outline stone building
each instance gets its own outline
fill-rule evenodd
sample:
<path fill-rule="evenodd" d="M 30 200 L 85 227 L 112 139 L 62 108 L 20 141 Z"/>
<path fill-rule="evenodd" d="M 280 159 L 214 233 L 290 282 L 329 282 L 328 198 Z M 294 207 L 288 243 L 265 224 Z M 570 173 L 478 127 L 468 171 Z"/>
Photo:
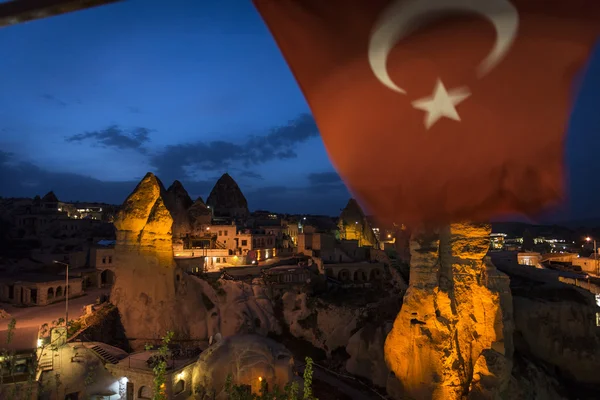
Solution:
<path fill-rule="evenodd" d="M 265 282 L 279 286 L 283 286 L 302 285 L 308 282 L 313 274 L 311 272 L 307 267 L 296 265 L 282 265 L 284 266 L 273 267 L 264 272 L 263 279 L 264 277 Z"/>
<path fill-rule="evenodd" d="M 90 267 L 96 270 L 98 275 L 96 279 L 97 285 L 99 287 L 111 287 L 115 280 L 116 257 L 114 245 L 114 241 L 100 241 L 90 249 Z M 93 286 L 93 281 L 90 282 Z"/>
<path fill-rule="evenodd" d="M 74 297 L 83 294 L 82 277 L 70 277 L 68 288 L 65 290 L 65 278 L 59 275 L 55 275 L 38 273 L 28 273 L 5 278 L 0 278 L 0 301 L 18 305 L 33 305 L 42 306 L 65 300 L 67 291 L 70 297 Z"/>
<path fill-rule="evenodd" d="M 153 385 L 154 376 L 152 360 L 158 355 L 158 351 L 145 351 L 134 353 L 114 364 L 107 364 L 108 369 L 118 380 L 122 390 L 125 394 L 125 399 L 130 400 L 148 400 L 152 399 L 154 394 Z M 177 400 L 187 399 L 192 393 L 192 373 L 196 358 L 169 358 L 167 361 L 167 370 L 165 374 L 165 390 L 168 399 Z"/>
<path fill-rule="evenodd" d="M 381 282 L 385 277 L 385 269 L 384 264 L 380 263 L 366 262 L 360 262 L 356 263 L 339 263 L 325 264 L 323 267 L 327 276 L 336 279 L 344 284 L 372 284 Z"/>
<path fill-rule="evenodd" d="M 45 395 L 41 399 L 55 400 L 72 399 L 125 399 L 125 396 L 119 396 L 126 391 L 120 389 L 122 385 L 118 378 L 110 373 L 107 366 L 127 357 L 127 353 L 120 349 L 100 342 L 84 342 L 74 341 L 66 343 L 63 329 L 52 329 L 51 342 L 57 346 L 43 346 L 40 350 L 40 367 L 41 371 L 40 386 Z"/>

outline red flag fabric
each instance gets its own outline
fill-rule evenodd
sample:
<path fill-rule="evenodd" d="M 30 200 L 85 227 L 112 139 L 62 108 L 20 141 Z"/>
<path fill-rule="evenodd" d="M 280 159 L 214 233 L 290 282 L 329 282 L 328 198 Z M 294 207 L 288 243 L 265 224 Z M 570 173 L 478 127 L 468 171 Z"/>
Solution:
<path fill-rule="evenodd" d="M 485 220 L 500 214 L 515 213 L 532 214 L 560 200 L 563 194 L 563 157 L 565 133 L 571 106 L 573 77 L 583 66 L 600 31 L 600 0 L 255 0 L 255 5 L 265 21 L 297 80 L 313 113 L 332 163 L 350 190 L 369 212 L 384 220 L 413 225 L 424 223 L 444 223 L 463 220 Z"/>

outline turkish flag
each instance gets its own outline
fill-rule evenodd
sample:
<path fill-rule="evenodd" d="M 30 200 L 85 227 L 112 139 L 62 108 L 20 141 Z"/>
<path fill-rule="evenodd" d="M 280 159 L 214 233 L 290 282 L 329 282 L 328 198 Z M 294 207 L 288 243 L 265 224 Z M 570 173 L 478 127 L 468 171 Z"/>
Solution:
<path fill-rule="evenodd" d="M 564 138 L 573 98 L 572 78 L 581 70 L 600 31 L 600 0 L 584 0 L 253 0 L 268 26 L 299 84 L 313 113 L 332 163 L 350 190 L 366 208 L 380 219 L 413 225 L 425 223 L 445 223 L 466 220 L 482 221 L 506 213 L 534 214 L 562 199 Z"/>

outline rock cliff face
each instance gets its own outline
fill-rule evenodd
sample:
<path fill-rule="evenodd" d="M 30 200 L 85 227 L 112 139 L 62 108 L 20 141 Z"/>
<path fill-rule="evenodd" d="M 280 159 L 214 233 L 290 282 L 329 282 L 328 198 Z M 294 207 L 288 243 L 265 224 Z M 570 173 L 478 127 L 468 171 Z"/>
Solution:
<path fill-rule="evenodd" d="M 190 223 L 191 229 L 191 233 L 195 235 L 201 235 L 205 233 L 202 230 L 202 225 L 206 225 L 211 224 L 212 217 L 212 213 L 210 209 L 206 205 L 201 197 L 199 197 L 188 210 L 188 215 Z"/>
<path fill-rule="evenodd" d="M 507 277 L 496 269 L 486 255 L 489 245 L 490 224 L 453 224 L 439 231 L 419 232 L 413 234 L 410 245 L 411 257 L 409 287 L 404 298 L 403 305 L 385 342 L 385 356 L 387 363 L 398 381 L 387 383 L 388 392 L 395 396 L 406 395 L 410 397 L 446 400 L 468 398 L 491 398 L 506 392 L 509 384 L 513 350 L 512 335 L 513 328 L 511 296 Z"/>
<path fill-rule="evenodd" d="M 164 199 L 167 207 L 170 211 L 173 217 L 172 233 L 174 238 L 178 238 L 187 234 L 191 233 L 191 226 L 188 213 L 188 209 L 192 206 L 193 202 L 188 193 L 183 186 L 178 180 L 175 180 L 172 185 L 168 188 Z"/>
<path fill-rule="evenodd" d="M 502 260 L 497 260 L 498 268 L 510 276 L 514 304 L 515 338 L 515 369 L 513 375 L 518 384 L 514 386 L 517 394 L 511 398 L 530 398 L 545 399 L 566 398 L 595 399 L 600 388 L 600 378 L 596 372 L 600 369 L 600 331 L 596 325 L 596 315 L 598 311 L 593 293 L 558 281 L 558 272 L 528 268 L 511 263 L 505 266 Z"/>
<path fill-rule="evenodd" d="M 350 338 L 346 347 L 346 351 L 350 356 L 345 365 L 347 371 L 352 374 L 368 379 L 375 385 L 384 388 L 386 387 L 390 373 L 385 361 L 384 350 L 384 344 L 387 336 L 392 328 L 392 324 L 388 323 L 378 326 L 368 323 L 363 327 Z"/>
<path fill-rule="evenodd" d="M 250 284 L 239 281 L 220 280 L 212 286 L 206 281 L 193 276 L 189 278 L 202 289 L 202 301 L 204 306 L 210 313 L 208 324 L 211 336 L 217 331 L 225 337 L 243 333 L 251 333 L 266 335 L 270 332 L 278 334 L 282 330 L 275 316 L 272 302 L 266 292 L 266 286 L 256 283 Z"/>
<path fill-rule="evenodd" d="M 338 222 L 338 227 L 340 231 L 340 235 L 343 239 L 352 240 L 358 240 L 360 246 L 376 246 L 377 242 L 375 235 L 364 213 L 358 204 L 355 199 L 350 199 L 340 215 Z"/>
<path fill-rule="evenodd" d="M 285 322 L 293 336 L 310 342 L 313 346 L 324 350 L 329 354 L 340 347 L 344 348 L 356 330 L 359 318 L 363 310 L 350 307 L 339 307 L 325 304 L 321 304 L 317 307 L 308 307 L 307 302 L 307 296 L 304 292 L 299 294 L 288 292 L 283 295 L 283 309 Z"/>
<path fill-rule="evenodd" d="M 192 337 L 196 339 L 206 339 L 219 332 L 226 336 L 248 331 L 248 327 L 252 327 L 252 331 L 265 334 L 270 331 L 277 331 L 278 325 L 273 315 L 272 306 L 258 290 L 240 290 L 234 282 L 224 281 L 218 291 L 200 279 L 189 275 L 177 267 L 173 257 L 171 228 L 174 220 L 163 199 L 166 193 L 160 181 L 153 174 L 147 174 L 125 202 L 115 221 L 117 232 L 114 269 L 116 277 L 110 300 L 118 307 L 122 322 L 128 338 L 150 338 L 162 336 L 168 330 L 173 330 L 181 337 Z M 144 346 L 142 342 L 133 341 L 132 347 Z"/>
<path fill-rule="evenodd" d="M 247 201 L 240 189 L 238 185 L 228 173 L 225 173 L 217 182 L 213 188 L 207 200 L 206 204 L 214 209 L 214 215 L 218 217 L 236 217 L 243 218 L 247 217 L 249 213 Z"/>

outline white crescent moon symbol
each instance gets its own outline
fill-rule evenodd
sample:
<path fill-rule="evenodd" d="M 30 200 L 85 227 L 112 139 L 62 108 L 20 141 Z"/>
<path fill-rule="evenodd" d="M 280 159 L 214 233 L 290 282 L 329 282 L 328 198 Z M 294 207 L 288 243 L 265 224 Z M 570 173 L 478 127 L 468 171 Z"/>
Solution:
<path fill-rule="evenodd" d="M 478 71 L 480 78 L 488 73 L 503 59 L 510 48 L 516 36 L 519 23 L 519 17 L 518 10 L 507 0 L 439 0 L 435 1 L 417 0 L 397 0 L 383 11 L 372 32 L 369 45 L 368 56 L 371 69 L 380 82 L 390 89 L 399 93 L 406 94 L 405 90 L 395 84 L 389 76 L 387 66 L 388 55 L 398 41 L 407 36 L 422 25 L 425 18 L 433 13 L 438 14 L 442 12 L 455 11 L 473 12 L 484 16 L 492 22 L 496 30 L 497 35 L 495 44 L 492 50 L 479 66 Z"/>

